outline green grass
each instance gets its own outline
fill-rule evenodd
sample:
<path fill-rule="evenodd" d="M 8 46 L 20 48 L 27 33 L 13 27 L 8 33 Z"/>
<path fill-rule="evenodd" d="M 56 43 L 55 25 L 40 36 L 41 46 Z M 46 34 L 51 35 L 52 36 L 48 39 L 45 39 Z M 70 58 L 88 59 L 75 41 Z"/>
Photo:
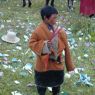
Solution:
<path fill-rule="evenodd" d="M 41 20 L 39 12 L 42 6 L 44 6 L 44 0 L 34 0 L 31 8 L 26 7 L 24 8 L 21 7 L 21 1 L 19 0 L 8 0 L 10 2 L 5 2 L 6 0 L 0 0 L 0 12 L 2 12 L 5 14 L 2 16 L 0 16 L 0 24 L 3 23 L 5 27 L 4 28 L 0 30 L 0 37 L 5 34 L 6 34 L 8 29 L 12 28 L 12 29 L 19 34 L 17 34 L 21 39 L 19 45 L 22 47 L 22 50 L 18 50 L 14 51 L 12 50 L 17 48 L 16 47 L 18 44 L 12 44 L 6 43 L 1 40 L 0 41 L 0 53 L 9 54 L 8 60 L 10 61 L 10 65 L 17 68 L 16 72 L 13 72 L 9 69 L 4 69 L 4 68 L 0 63 L 0 71 L 3 71 L 4 73 L 3 79 L 2 77 L 0 80 L 0 95 L 11 95 L 12 90 L 13 91 L 17 91 L 20 92 L 24 95 L 37 95 L 36 87 L 28 88 L 27 85 L 29 82 L 33 82 L 34 84 L 34 72 L 32 75 L 30 74 L 27 76 L 21 76 L 20 73 L 22 71 L 22 67 L 27 63 L 33 63 L 33 67 L 34 65 L 34 60 L 35 59 L 31 58 L 32 54 L 32 52 L 29 52 L 29 53 L 25 55 L 26 50 L 27 52 L 28 47 L 28 43 L 24 41 L 24 40 L 23 36 L 25 35 L 29 36 L 31 33 L 39 23 Z M 77 1 L 75 4 L 75 8 L 73 12 L 67 12 L 66 1 L 67 0 L 55 0 L 56 2 L 55 4 L 59 11 L 59 15 L 58 19 L 60 23 L 59 24 L 67 28 L 71 28 L 71 31 L 75 40 L 77 45 L 78 45 L 77 48 L 75 48 L 71 50 L 72 56 L 73 61 L 77 68 L 78 67 L 84 67 L 85 69 L 84 73 L 89 75 L 91 77 L 91 81 L 94 85 L 93 87 L 88 87 L 83 85 L 77 86 L 74 84 L 77 80 L 78 81 L 79 76 L 78 75 L 74 75 L 71 79 L 65 79 L 65 81 L 63 85 L 62 83 L 61 90 L 62 91 L 68 92 L 71 95 L 95 95 L 95 73 L 95 69 L 93 70 L 90 68 L 95 68 L 95 65 L 90 62 L 95 59 L 95 24 L 95 20 L 91 19 L 87 17 L 84 17 L 79 14 L 79 4 L 78 0 Z M 21 60 L 23 62 L 13 63 L 11 61 L 13 57 L 14 57 Z M 82 41 L 79 40 L 79 36 L 76 34 L 80 31 L 81 31 L 85 34 L 82 37 Z M 89 47 L 85 47 L 84 43 L 89 41 L 94 44 Z M 84 54 L 88 54 L 90 56 L 87 58 L 83 58 Z M 20 84 L 16 84 L 15 85 L 14 80 L 16 80 L 20 81 Z M 51 95 L 49 91 L 47 91 L 47 95 Z M 81 56 L 81 60 L 78 60 L 78 57 Z M 91 38 L 89 38 L 88 34 L 91 35 Z M 11 22 L 8 22 L 8 20 L 11 20 Z M 27 32 L 26 29 L 29 29 Z M 32 23 L 32 25 L 30 24 L 28 23 Z M 88 37 L 88 39 L 85 38 Z M 64 20 L 63 18 L 64 16 Z M 24 29 L 23 27 L 24 25 Z M 1 57 L 0 59 L 1 61 Z"/>

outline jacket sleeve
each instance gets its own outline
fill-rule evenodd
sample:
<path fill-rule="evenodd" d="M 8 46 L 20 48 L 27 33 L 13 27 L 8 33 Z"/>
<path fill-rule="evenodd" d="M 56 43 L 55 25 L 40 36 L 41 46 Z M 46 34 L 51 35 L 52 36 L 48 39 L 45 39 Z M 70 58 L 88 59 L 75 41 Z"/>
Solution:
<path fill-rule="evenodd" d="M 65 45 L 65 62 L 67 70 L 68 71 L 73 71 L 75 67 L 73 63 L 72 62 L 70 51 L 67 39 L 67 36 L 64 30 L 62 31 L 61 32 L 61 36 Z"/>
<path fill-rule="evenodd" d="M 40 56 L 44 45 L 44 41 L 42 40 L 38 40 L 38 36 L 36 32 L 34 31 L 31 36 L 29 40 L 29 46 L 32 51 L 36 53 L 35 54 L 39 55 Z"/>

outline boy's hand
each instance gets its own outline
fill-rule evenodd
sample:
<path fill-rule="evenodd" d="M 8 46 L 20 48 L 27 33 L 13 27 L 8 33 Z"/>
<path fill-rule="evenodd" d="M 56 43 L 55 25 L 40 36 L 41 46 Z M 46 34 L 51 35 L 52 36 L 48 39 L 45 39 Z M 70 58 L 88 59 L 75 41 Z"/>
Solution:
<path fill-rule="evenodd" d="M 77 68 L 76 68 L 72 71 L 67 72 L 71 75 L 78 74 L 79 74 L 79 72 Z"/>

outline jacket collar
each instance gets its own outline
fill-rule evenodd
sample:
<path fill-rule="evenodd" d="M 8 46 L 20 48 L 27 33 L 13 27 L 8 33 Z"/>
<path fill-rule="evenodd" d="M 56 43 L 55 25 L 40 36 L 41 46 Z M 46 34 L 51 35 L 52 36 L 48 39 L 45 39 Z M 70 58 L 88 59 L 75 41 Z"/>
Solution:
<path fill-rule="evenodd" d="M 52 34 L 53 33 L 49 31 L 51 30 L 49 30 L 47 24 L 45 22 L 41 22 L 40 25 L 41 30 L 43 30 L 49 39 L 50 37 L 51 39 Z"/>
<path fill-rule="evenodd" d="M 49 29 L 47 24 L 43 21 L 42 21 L 40 25 L 42 29 L 43 29 L 48 32 L 49 32 Z"/>

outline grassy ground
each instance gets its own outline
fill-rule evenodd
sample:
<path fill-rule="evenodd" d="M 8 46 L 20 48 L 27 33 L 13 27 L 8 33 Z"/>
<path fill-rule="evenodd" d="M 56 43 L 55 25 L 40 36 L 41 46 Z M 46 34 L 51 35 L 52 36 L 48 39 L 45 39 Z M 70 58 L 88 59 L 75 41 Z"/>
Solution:
<path fill-rule="evenodd" d="M 22 38 L 19 44 L 12 44 L 6 43 L 1 40 L 0 41 L 0 53 L 9 54 L 8 61 L 10 61 L 9 64 L 10 65 L 13 67 L 13 69 L 7 68 L 6 70 L 2 64 L 0 64 L 0 71 L 2 71 L 4 72 L 4 76 L 0 79 L 0 95 L 11 95 L 12 90 L 13 91 L 17 91 L 21 93 L 23 94 L 21 95 L 37 95 L 37 92 L 35 87 L 30 88 L 26 86 L 28 85 L 27 84 L 31 82 L 34 83 L 34 77 L 33 79 L 34 74 L 29 74 L 25 76 L 19 74 L 24 70 L 22 70 L 23 66 L 27 63 L 34 63 L 34 58 L 32 52 L 28 52 L 28 54 L 26 54 L 24 53 L 28 50 L 28 46 L 26 41 L 25 43 L 24 35 L 28 36 L 29 38 L 29 35 L 35 28 L 41 20 L 40 17 L 39 12 L 42 6 L 44 6 L 44 0 L 34 0 L 31 8 L 26 7 L 24 8 L 21 7 L 21 1 L 19 0 L 0 0 L 0 26 L 4 24 L 4 28 L 0 29 L 0 37 L 5 34 L 6 34 L 7 30 L 12 29 L 16 32 L 17 32 L 18 37 Z M 85 68 L 84 74 L 88 74 L 91 78 L 91 81 L 94 85 L 93 87 L 89 87 L 84 85 L 77 86 L 76 87 L 75 82 L 77 82 L 79 77 L 78 75 L 74 75 L 71 79 L 65 79 L 65 81 L 61 88 L 61 91 L 69 93 L 69 95 L 95 95 L 95 66 L 95 62 L 92 62 L 92 60 L 95 60 L 95 19 L 91 19 L 87 17 L 82 17 L 84 16 L 79 15 L 79 0 L 76 1 L 78 2 L 75 2 L 75 9 L 71 12 L 67 12 L 66 1 L 67 0 L 55 0 L 56 2 L 56 7 L 58 8 L 59 12 L 59 16 L 58 18 L 59 24 L 67 28 L 67 29 L 70 28 L 77 45 L 76 47 L 71 49 L 73 62 L 75 63 L 76 67 L 81 67 Z M 14 63 L 11 61 L 13 57 L 14 57 L 21 60 L 21 62 Z M 91 42 L 91 45 L 88 47 L 85 46 L 86 41 L 87 42 Z M 16 46 L 18 46 L 22 47 L 22 50 L 20 50 L 16 49 Z M 19 84 L 15 84 L 14 81 L 17 80 L 21 83 Z M 83 35 L 79 34 L 79 30 L 80 31 L 84 34 Z M 51 95 L 49 91 L 47 91 L 47 95 Z M 16 72 L 13 72 L 13 71 L 15 67 L 16 68 Z M 85 58 L 84 56 L 85 54 L 89 56 Z M 0 63 L 2 60 L 2 58 L 0 58 Z M 68 94 L 63 94 L 66 95 Z"/>

